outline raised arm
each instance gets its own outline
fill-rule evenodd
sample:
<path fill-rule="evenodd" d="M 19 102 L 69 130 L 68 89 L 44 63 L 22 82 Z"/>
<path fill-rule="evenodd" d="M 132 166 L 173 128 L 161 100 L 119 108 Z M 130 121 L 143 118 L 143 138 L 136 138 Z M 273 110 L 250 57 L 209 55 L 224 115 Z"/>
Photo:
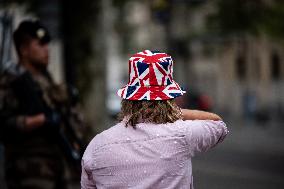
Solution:
<path fill-rule="evenodd" d="M 228 132 L 226 125 L 222 120 L 222 118 L 216 114 L 208 112 L 195 110 L 182 109 L 183 119 L 185 120 L 184 123 L 190 125 L 187 127 L 186 134 L 187 132 L 186 138 L 188 142 L 190 145 L 191 156 L 194 156 L 195 153 L 207 151 L 209 149 L 213 147 L 217 144 L 223 141 Z"/>
<path fill-rule="evenodd" d="M 208 112 L 196 110 L 182 109 L 183 119 L 184 120 L 208 120 L 221 121 L 222 119 L 221 117 L 216 114 Z"/>

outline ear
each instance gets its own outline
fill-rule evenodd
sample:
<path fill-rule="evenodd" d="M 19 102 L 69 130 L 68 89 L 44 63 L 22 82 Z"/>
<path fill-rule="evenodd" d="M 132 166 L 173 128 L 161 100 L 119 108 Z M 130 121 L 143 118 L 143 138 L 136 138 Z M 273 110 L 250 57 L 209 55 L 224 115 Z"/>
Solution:
<path fill-rule="evenodd" d="M 26 44 L 22 44 L 19 49 L 21 56 L 26 56 L 28 54 L 29 50 L 29 46 Z"/>

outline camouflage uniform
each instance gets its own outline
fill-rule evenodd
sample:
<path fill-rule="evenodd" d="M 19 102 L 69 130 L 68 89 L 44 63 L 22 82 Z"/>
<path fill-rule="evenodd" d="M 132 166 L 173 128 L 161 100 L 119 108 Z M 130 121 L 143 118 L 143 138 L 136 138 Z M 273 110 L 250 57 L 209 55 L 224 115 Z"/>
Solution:
<path fill-rule="evenodd" d="M 62 150 L 59 146 L 59 142 L 57 133 L 65 129 L 63 119 L 68 121 L 77 133 L 82 124 L 81 119 L 74 104 L 71 104 L 67 94 L 66 88 L 56 85 L 47 72 L 45 74 L 34 76 L 20 66 L 15 64 L 16 66 L 11 67 L 1 75 L 0 80 L 0 139 L 5 147 L 5 167 L 6 181 L 9 189 L 34 188 L 41 188 L 45 189 L 58 188 L 66 188 L 65 178 L 64 180 L 65 171 L 64 156 Z M 24 131 L 20 129 L 24 127 L 24 117 L 28 115 L 34 115 L 37 113 L 45 113 L 46 110 L 31 111 L 33 103 L 25 104 L 28 100 L 21 96 L 25 91 L 22 87 L 21 91 L 14 88 L 15 84 L 23 74 L 28 74 L 32 79 L 30 85 L 35 89 L 37 97 L 41 99 L 49 110 L 54 110 L 62 112 L 63 117 L 57 126 L 47 124 L 31 131 Z"/>

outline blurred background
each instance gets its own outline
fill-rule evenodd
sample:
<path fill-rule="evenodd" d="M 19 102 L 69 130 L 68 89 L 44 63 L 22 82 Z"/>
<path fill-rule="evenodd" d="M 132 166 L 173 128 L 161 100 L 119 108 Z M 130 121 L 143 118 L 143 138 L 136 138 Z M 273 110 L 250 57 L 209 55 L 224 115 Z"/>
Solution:
<path fill-rule="evenodd" d="M 197 156 L 193 161 L 194 184 L 197 189 L 248 188 L 254 189 L 275 188 L 283 188 L 284 184 L 284 86 L 284 1 L 278 0 L 134 0 L 59 0 L 0 0 L 0 47 L 1 67 L 10 62 L 17 62 L 15 51 L 11 39 L 11 33 L 24 18 L 39 18 L 50 30 L 53 40 L 50 45 L 51 56 L 49 68 L 56 82 L 72 84 L 78 88 L 84 116 L 88 126 L 87 141 L 116 122 L 115 118 L 120 109 L 120 100 L 115 91 L 128 81 L 128 60 L 131 55 L 144 49 L 165 51 L 174 58 L 174 79 L 183 86 L 188 93 L 177 100 L 181 107 L 212 111 L 221 114 L 231 132 L 224 143 L 206 154 Z M 0 180 L 0 188 L 4 188 L 3 172 L 1 169 Z M 2 169 L 4 160 L 0 154 L 1 167 Z M 0 153 L 4 149 L 0 147 Z M 79 188 L 79 184 L 73 188 Z"/>

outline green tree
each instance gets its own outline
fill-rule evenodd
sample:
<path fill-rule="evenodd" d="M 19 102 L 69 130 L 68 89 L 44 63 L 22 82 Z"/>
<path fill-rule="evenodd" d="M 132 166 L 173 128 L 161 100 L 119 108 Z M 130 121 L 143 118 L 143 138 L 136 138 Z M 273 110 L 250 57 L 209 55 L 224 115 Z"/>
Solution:
<path fill-rule="evenodd" d="M 254 0 L 229 0 L 217 0 L 217 8 L 216 12 L 208 17 L 208 23 L 211 30 L 223 35 L 224 36 L 245 34 L 245 33 L 253 35 L 265 34 L 271 37 L 275 37 L 283 39 L 284 37 L 283 31 L 284 27 L 284 22 L 282 21 L 284 16 L 284 2 L 279 0 L 274 1 Z"/>

